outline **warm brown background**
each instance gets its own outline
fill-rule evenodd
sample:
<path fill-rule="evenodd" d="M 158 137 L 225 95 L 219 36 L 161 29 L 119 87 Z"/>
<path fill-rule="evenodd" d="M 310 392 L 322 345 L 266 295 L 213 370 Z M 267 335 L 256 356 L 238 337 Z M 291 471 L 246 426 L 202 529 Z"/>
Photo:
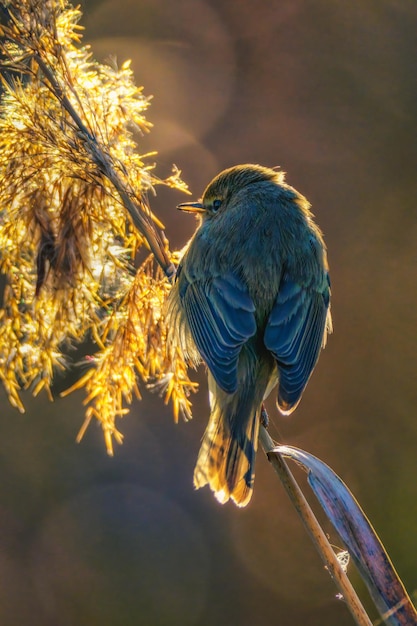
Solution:
<path fill-rule="evenodd" d="M 273 415 L 272 435 L 322 457 L 345 479 L 376 526 L 410 593 L 417 589 L 417 367 L 416 350 L 417 302 L 416 125 L 417 121 L 416 48 L 417 4 L 412 0 L 256 0 L 84 0 L 86 35 L 100 61 L 113 55 L 120 63 L 130 56 L 137 80 L 154 99 L 149 114 L 156 128 L 141 144 L 141 151 L 158 149 L 158 174 L 167 175 L 173 162 L 180 167 L 196 198 L 218 170 L 241 162 L 256 162 L 288 171 L 288 180 L 310 199 L 327 241 L 331 265 L 335 330 L 299 408 L 291 419 Z M 193 492 L 192 470 L 208 411 L 204 378 L 199 371 L 202 388 L 195 400 L 194 422 L 174 426 L 169 410 L 147 393 L 120 425 L 126 440 L 113 459 L 107 458 L 99 428 L 92 426 L 79 447 L 73 441 L 83 418 L 82 393 L 52 404 L 27 396 L 27 414 L 18 415 L 2 396 L 0 463 L 0 623 L 4 626 L 193 626 L 275 624 L 282 626 L 350 626 L 353 622 L 322 566 L 265 458 L 259 455 L 254 499 L 246 510 L 216 504 L 208 490 Z M 177 192 L 162 189 L 152 204 L 165 223 L 173 246 L 181 247 L 194 230 L 193 218 L 176 212 L 175 205 L 185 198 Z M 363 591 L 352 567 L 353 581 Z M 69 383 L 59 379 L 57 391 Z"/>

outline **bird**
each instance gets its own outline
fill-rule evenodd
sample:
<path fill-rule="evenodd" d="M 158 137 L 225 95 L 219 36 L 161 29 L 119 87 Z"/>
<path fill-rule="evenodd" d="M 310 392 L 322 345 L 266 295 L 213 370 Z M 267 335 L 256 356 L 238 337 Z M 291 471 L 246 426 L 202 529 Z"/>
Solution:
<path fill-rule="evenodd" d="M 240 507 L 246 506 L 252 497 L 255 474 L 255 460 L 264 399 L 277 387 L 276 405 L 282 414 L 289 415 L 296 409 L 332 326 L 330 307 L 331 292 L 326 248 L 321 230 L 315 222 L 308 200 L 285 181 L 285 172 L 256 164 L 243 164 L 224 169 L 209 183 L 199 201 L 182 203 L 176 208 L 196 214 L 198 222 L 196 231 L 184 249 L 168 299 L 167 315 L 170 347 L 179 348 L 189 365 L 197 366 L 202 360 L 207 367 L 210 410 L 210 417 L 201 443 L 193 478 L 195 489 L 208 484 L 219 502 L 224 503 L 230 499 Z"/>

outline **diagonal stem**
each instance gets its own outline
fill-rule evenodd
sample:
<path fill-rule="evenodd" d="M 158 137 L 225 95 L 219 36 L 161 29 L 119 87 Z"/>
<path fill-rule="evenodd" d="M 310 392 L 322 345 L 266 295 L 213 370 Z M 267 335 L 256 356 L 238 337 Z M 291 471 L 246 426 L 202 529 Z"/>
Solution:
<path fill-rule="evenodd" d="M 122 180 L 115 169 L 111 156 L 101 146 L 96 137 L 86 126 L 63 90 L 52 71 L 39 54 L 35 54 L 34 58 L 49 84 L 52 91 L 74 122 L 83 136 L 93 160 L 101 172 L 113 185 L 117 191 L 125 208 L 128 212 L 134 225 L 146 240 L 152 253 L 168 278 L 172 280 L 175 274 L 175 268 L 171 261 L 162 237 L 146 213 L 137 201 L 133 201 L 134 193 Z"/>
<path fill-rule="evenodd" d="M 274 450 L 276 445 L 265 428 L 261 424 L 259 438 L 260 444 L 280 479 L 284 487 L 324 563 L 348 607 L 358 626 L 372 626 L 372 623 L 349 579 L 343 570 L 323 530 L 283 457 Z"/>

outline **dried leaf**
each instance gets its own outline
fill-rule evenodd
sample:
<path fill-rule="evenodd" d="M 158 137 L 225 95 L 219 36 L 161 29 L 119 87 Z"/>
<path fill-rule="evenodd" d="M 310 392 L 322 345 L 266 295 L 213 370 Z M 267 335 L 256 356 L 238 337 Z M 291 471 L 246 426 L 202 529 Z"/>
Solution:
<path fill-rule="evenodd" d="M 417 624 L 417 613 L 381 541 L 358 503 L 348 488 L 332 469 L 316 457 L 302 450 L 289 446 L 280 445 L 274 451 L 297 462 L 308 473 L 308 482 L 326 514 L 340 536 L 359 571 L 385 623 L 391 626 L 411 626 Z"/>

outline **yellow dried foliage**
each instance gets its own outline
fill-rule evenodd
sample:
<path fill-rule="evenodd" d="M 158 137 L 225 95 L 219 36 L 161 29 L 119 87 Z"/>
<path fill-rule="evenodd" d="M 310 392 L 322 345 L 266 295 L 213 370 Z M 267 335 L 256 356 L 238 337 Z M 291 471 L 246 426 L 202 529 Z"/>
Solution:
<path fill-rule="evenodd" d="M 151 212 L 145 198 L 155 185 L 164 184 L 187 191 L 176 168 L 166 181 L 159 180 L 152 171 L 154 166 L 138 153 L 133 133 L 139 127 L 143 133 L 151 128 L 144 115 L 150 102 L 135 84 L 129 62 L 116 69 L 93 61 L 89 47 L 80 45 L 80 12 L 63 0 L 16 0 L 2 3 L 8 18 L 5 26 L 0 26 L 3 91 L 0 104 L 0 270 L 6 281 L 0 313 L 0 376 L 11 403 L 23 412 L 20 390 L 29 387 L 35 394 L 44 388 L 50 395 L 54 369 L 67 366 L 62 351 L 64 346 L 93 336 L 98 350 L 89 361 L 87 373 L 73 386 L 87 388 L 86 425 L 93 416 L 102 423 L 108 452 L 112 453 L 112 439 L 122 440 L 114 420 L 125 413 L 134 393 L 138 398 L 137 376 L 172 401 L 175 416 L 191 417 L 189 395 L 195 386 L 188 378 L 186 365 L 180 354 L 167 354 L 163 307 L 175 269 L 160 222 Z M 136 271 L 134 264 L 138 250 L 143 246 L 153 252 Z"/>

